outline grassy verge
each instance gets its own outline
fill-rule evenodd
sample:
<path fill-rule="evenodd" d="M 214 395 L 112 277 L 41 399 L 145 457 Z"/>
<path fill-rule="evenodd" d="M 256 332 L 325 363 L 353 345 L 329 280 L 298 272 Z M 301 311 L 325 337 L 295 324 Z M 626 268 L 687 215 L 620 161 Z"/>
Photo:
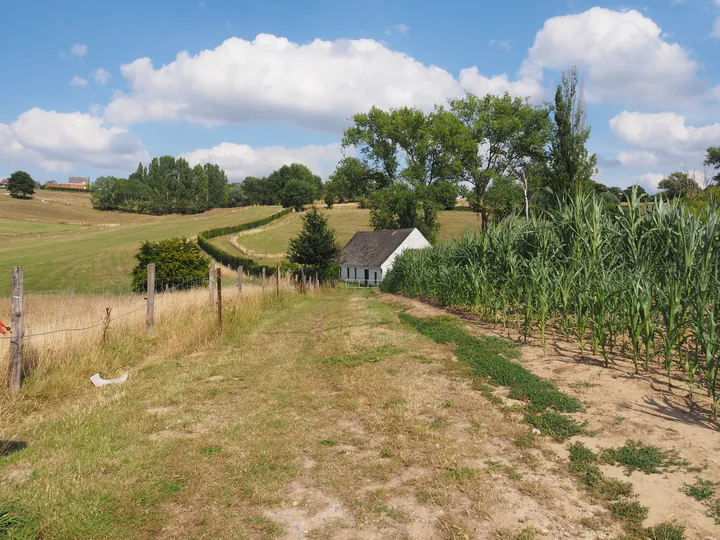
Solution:
<path fill-rule="evenodd" d="M 452 318 L 419 319 L 406 314 L 400 314 L 401 320 L 435 342 L 442 344 L 451 343 L 455 344 L 455 356 L 470 366 L 474 375 L 491 385 L 510 387 L 509 398 L 527 402 L 525 421 L 558 441 L 563 441 L 573 436 L 587 433 L 584 427 L 573 419 L 560 413 L 571 413 L 583 410 L 582 403 L 576 398 L 563 393 L 551 382 L 537 376 L 518 363 L 511 360 L 519 357 L 519 347 L 512 342 L 490 336 L 476 337 L 469 334 Z M 486 388 L 484 393 L 492 396 L 492 391 Z M 498 398 L 494 396 L 490 400 L 497 402 Z"/>

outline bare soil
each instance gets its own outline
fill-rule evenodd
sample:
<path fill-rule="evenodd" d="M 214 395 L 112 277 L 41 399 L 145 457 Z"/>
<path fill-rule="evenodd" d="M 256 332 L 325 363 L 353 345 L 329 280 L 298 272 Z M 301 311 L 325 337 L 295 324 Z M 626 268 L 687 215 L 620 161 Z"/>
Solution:
<path fill-rule="evenodd" d="M 636 375 L 630 358 L 617 354 L 609 368 L 605 367 L 601 356 L 586 352 L 580 356 L 578 344 L 550 337 L 543 348 L 536 339 L 522 347 L 522 361 L 528 369 L 540 376 L 554 381 L 561 390 L 582 400 L 587 410 L 571 415 L 581 422 L 586 421 L 593 436 L 574 438 L 594 450 L 621 446 L 630 439 L 667 450 L 675 450 L 694 467 L 705 467 L 704 471 L 691 473 L 683 470 L 662 474 L 648 475 L 637 470 L 628 477 L 622 468 L 604 465 L 600 468 L 609 476 L 631 482 L 641 504 L 650 508 L 645 526 L 650 526 L 663 522 L 674 521 L 686 527 L 686 538 L 720 537 L 720 527 L 708 516 L 706 506 L 680 491 L 685 483 L 694 483 L 697 476 L 714 481 L 720 480 L 720 425 L 709 415 L 710 401 L 697 389 L 693 401 L 689 400 L 687 388 L 674 378 L 672 391 L 668 393 L 666 377 L 660 369 Z M 520 343 L 520 334 L 486 323 L 471 315 L 441 308 L 419 300 L 382 294 L 382 300 L 403 305 L 411 315 L 423 317 L 459 315 L 471 331 L 508 338 Z M 547 446 L 562 463 L 568 459 L 568 445 L 547 441 Z"/>

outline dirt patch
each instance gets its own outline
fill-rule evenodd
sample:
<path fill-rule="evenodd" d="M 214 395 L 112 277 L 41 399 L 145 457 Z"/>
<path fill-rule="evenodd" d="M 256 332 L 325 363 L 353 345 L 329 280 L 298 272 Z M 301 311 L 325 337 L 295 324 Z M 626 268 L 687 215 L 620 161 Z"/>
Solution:
<path fill-rule="evenodd" d="M 277 523 L 282 524 L 284 531 L 283 538 L 291 539 L 308 538 L 310 534 L 330 524 L 335 521 L 352 522 L 351 516 L 340 501 L 327 495 L 323 492 L 310 489 L 298 482 L 294 482 L 291 486 L 286 505 L 265 511 L 265 516 Z"/>
<path fill-rule="evenodd" d="M 213 376 L 208 377 L 203 381 L 212 382 L 217 382 L 221 381 L 225 379 L 225 376 L 221 375 L 215 375 Z"/>
<path fill-rule="evenodd" d="M 33 472 L 33 468 L 29 465 L 15 465 L 7 469 L 3 475 L 3 480 L 8 483 L 21 484 L 25 483 L 29 481 Z"/>
<path fill-rule="evenodd" d="M 676 386 L 668 393 L 665 379 L 654 372 L 634 374 L 634 367 L 628 357 L 617 354 L 609 368 L 604 367 L 602 358 L 586 352 L 579 356 L 578 344 L 550 338 L 545 348 L 533 343 L 523 346 L 521 361 L 528 369 L 540 376 L 554 381 L 562 392 L 579 397 L 587 409 L 572 416 L 581 422 L 586 422 L 596 436 L 577 438 L 593 450 L 622 446 L 629 438 L 666 450 L 676 450 L 695 467 L 704 468 L 700 473 L 677 472 L 649 475 L 635 471 L 629 478 L 613 466 L 604 468 L 607 474 L 631 482 L 641 504 L 650 508 L 645 527 L 673 520 L 686 527 L 686 538 L 703 538 L 717 535 L 718 528 L 706 514 L 704 506 L 681 492 L 684 483 L 693 483 L 696 476 L 712 480 L 720 478 L 720 426 L 708 416 L 705 397 L 696 392 L 696 400 L 704 403 L 702 407 L 688 401 L 686 389 Z M 422 318 L 452 314 L 459 315 L 471 331 L 521 342 L 521 336 L 497 326 L 487 324 L 470 315 L 447 311 L 417 300 L 381 294 L 381 300 L 407 307 L 409 313 Z M 567 464 L 567 445 L 549 442 L 545 444 Z M 500 388 L 495 393 L 509 405 L 516 404 L 507 398 L 507 390 Z"/>

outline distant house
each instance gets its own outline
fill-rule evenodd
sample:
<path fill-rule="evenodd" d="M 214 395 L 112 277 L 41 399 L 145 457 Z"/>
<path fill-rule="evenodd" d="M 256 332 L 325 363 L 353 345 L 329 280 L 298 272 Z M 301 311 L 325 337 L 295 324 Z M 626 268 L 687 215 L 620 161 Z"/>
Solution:
<path fill-rule="evenodd" d="M 7 189 L 8 180 L 7 178 L 4 178 L 0 179 L 0 189 Z"/>
<path fill-rule="evenodd" d="M 421 249 L 431 246 L 426 238 L 415 228 L 395 230 L 386 230 L 367 232 L 357 232 L 342 250 L 338 260 L 341 270 L 340 281 L 358 284 L 362 286 L 378 286 L 388 271 L 392 268 L 395 258 L 406 249 Z"/>
<path fill-rule="evenodd" d="M 68 182 L 64 184 L 60 184 L 53 181 L 47 183 L 46 185 L 51 186 L 57 188 L 73 190 L 87 190 L 89 186 L 90 181 L 90 177 L 80 177 L 70 176 Z"/>

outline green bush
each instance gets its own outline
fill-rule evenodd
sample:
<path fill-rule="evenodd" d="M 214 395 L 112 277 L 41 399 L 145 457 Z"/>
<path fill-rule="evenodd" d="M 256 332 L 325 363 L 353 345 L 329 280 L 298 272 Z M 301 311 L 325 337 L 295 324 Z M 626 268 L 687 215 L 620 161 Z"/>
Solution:
<path fill-rule="evenodd" d="M 139 262 L 132 272 L 132 287 L 137 292 L 144 292 L 147 288 L 147 264 L 155 263 L 155 278 L 156 290 L 160 291 L 167 288 L 180 289 L 187 289 L 206 284 L 208 279 L 209 262 L 198 245 L 185 238 L 173 238 L 155 242 L 144 242 L 135 257 Z"/>

